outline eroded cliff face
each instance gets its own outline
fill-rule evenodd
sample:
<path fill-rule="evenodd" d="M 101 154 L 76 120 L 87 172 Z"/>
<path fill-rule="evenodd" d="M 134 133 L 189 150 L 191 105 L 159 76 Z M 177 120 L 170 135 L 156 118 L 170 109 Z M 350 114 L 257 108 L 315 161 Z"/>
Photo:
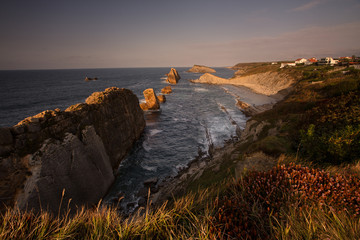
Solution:
<path fill-rule="evenodd" d="M 108 88 L 103 92 L 94 93 L 83 103 L 74 105 L 65 110 L 46 111 L 22 121 L 13 127 L 0 129 L 0 202 L 9 206 L 18 205 L 20 209 L 31 208 L 36 210 L 47 209 L 53 212 L 57 212 L 62 198 L 63 207 L 67 206 L 69 200 L 71 199 L 70 208 L 86 204 L 96 204 L 104 195 L 114 180 L 114 171 L 130 149 L 135 141 L 139 138 L 145 126 L 143 112 L 140 108 L 138 98 L 128 89 Z"/>

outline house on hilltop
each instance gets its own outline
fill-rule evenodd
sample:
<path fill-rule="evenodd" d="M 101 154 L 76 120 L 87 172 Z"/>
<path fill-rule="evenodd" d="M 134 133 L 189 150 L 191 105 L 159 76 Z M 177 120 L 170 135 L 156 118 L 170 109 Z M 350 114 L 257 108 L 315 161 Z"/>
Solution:
<path fill-rule="evenodd" d="M 334 59 L 330 57 L 325 57 L 327 58 L 321 58 L 319 62 L 318 60 L 318 65 L 328 65 L 335 66 L 333 65 L 338 64 L 338 60 L 334 60 Z"/>
<path fill-rule="evenodd" d="M 318 60 L 314 57 L 308 59 L 309 64 L 313 64 L 318 62 Z"/>
<path fill-rule="evenodd" d="M 307 64 L 308 60 L 304 58 L 300 58 L 295 60 L 295 64 Z"/>

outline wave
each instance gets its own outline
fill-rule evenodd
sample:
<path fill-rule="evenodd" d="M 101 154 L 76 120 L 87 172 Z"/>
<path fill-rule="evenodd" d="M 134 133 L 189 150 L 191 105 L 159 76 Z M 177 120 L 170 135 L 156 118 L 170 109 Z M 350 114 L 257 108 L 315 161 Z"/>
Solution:
<path fill-rule="evenodd" d="M 197 92 L 207 92 L 210 90 L 203 88 L 194 88 L 194 91 Z"/>
<path fill-rule="evenodd" d="M 148 132 L 150 132 L 149 135 L 152 136 L 153 136 L 163 131 L 163 130 L 156 129 L 152 129 Z"/>

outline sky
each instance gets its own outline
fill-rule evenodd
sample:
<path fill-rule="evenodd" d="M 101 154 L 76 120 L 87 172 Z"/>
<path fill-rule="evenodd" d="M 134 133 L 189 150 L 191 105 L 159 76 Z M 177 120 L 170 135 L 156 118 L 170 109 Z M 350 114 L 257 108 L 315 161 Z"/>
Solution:
<path fill-rule="evenodd" d="M 360 55 L 360 0 L 274 0 L 270 1 L 258 0 L 245 1 L 239 0 L 150 0 L 131 0 L 127 1 L 111 0 L 70 0 L 53 1 L 45 0 L 13 0 L 2 2 L 0 10 L 0 70 L 25 69 L 111 68 L 132 67 L 185 67 L 198 64 L 216 67 L 231 66 L 241 62 L 249 62 L 291 60 L 302 57 L 334 57 Z"/>

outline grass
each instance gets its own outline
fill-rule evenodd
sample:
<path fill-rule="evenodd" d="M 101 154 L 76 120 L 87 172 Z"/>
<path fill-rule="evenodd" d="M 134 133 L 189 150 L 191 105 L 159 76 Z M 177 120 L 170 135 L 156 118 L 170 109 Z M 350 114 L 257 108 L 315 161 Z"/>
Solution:
<path fill-rule="evenodd" d="M 215 187 L 187 194 L 157 208 L 148 207 L 127 218 L 121 216 L 115 208 L 99 207 L 92 209 L 81 209 L 74 215 L 54 216 L 46 212 L 36 214 L 32 212 L 24 212 L 14 209 L 9 209 L 1 215 L 0 239 L 320 239 L 358 239 L 360 235 L 360 219 L 357 211 L 360 201 L 348 202 L 346 206 L 342 203 L 343 199 L 359 198 L 360 192 L 358 177 L 333 174 L 326 171 L 291 164 L 289 165 L 279 165 L 270 170 L 264 172 L 252 171 L 247 172 L 238 180 L 233 179 L 224 184 L 221 191 Z M 326 194 L 328 187 L 333 187 L 332 195 L 326 195 L 318 200 L 317 196 Z M 289 158 L 285 161 L 292 162 L 297 161 Z"/>
<path fill-rule="evenodd" d="M 273 65 L 270 63 L 265 62 L 263 62 L 258 63 L 241 63 L 236 65 L 231 68 L 235 70 L 240 70 L 239 76 L 248 76 L 254 74 L 263 73 L 271 71 L 271 72 L 278 71 L 279 69 L 279 65 Z M 235 76 L 239 74 L 235 73 Z"/>

